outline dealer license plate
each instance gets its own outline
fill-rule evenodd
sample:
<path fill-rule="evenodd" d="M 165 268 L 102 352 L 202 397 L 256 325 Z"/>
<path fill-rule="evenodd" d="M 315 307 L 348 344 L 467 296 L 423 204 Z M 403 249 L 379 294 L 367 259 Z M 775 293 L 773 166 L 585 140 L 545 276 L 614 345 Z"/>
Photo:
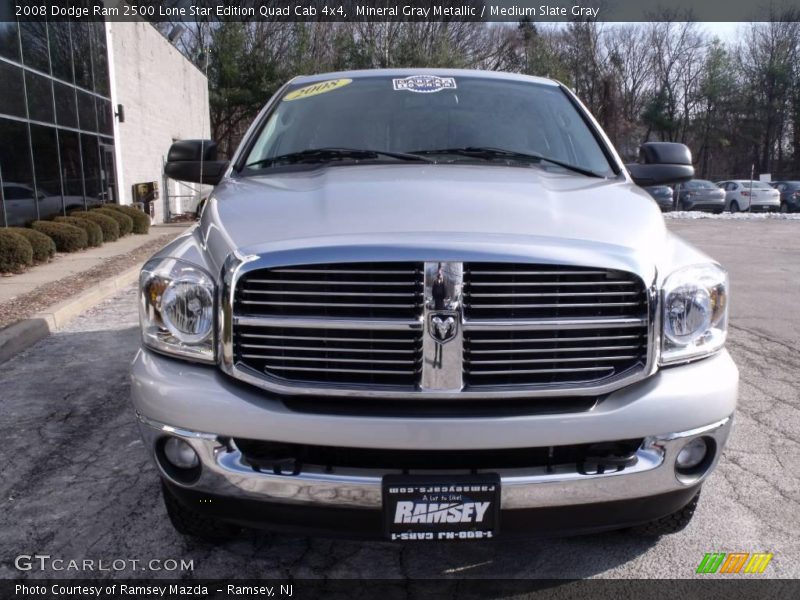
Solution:
<path fill-rule="evenodd" d="M 391 540 L 418 540 L 429 541 L 490 539 L 496 536 L 499 529 L 500 501 L 500 480 L 498 474 L 480 474 L 476 475 L 384 475 L 382 493 L 384 520 L 387 537 Z"/>

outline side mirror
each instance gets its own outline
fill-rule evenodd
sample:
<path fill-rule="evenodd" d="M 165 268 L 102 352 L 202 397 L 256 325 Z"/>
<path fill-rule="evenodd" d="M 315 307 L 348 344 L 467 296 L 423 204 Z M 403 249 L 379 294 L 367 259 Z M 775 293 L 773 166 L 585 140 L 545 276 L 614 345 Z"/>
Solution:
<path fill-rule="evenodd" d="M 635 183 L 640 186 L 651 186 L 685 182 L 691 180 L 694 176 L 694 171 L 691 152 L 687 146 L 683 144 L 667 142 L 649 142 L 642 145 L 640 149 L 640 162 L 626 165 L 629 172 Z"/>
<path fill-rule="evenodd" d="M 172 144 L 169 150 L 164 171 L 167 176 L 176 180 L 213 185 L 219 183 L 228 165 L 227 161 L 217 161 L 217 144 L 210 140 L 182 140 Z"/>

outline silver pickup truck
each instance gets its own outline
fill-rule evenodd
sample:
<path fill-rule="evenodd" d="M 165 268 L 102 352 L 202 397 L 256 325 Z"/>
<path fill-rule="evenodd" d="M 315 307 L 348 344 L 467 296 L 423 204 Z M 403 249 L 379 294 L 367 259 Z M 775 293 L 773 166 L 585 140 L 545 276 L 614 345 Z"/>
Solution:
<path fill-rule="evenodd" d="M 132 365 L 132 399 L 143 436 L 161 477 L 167 512 L 177 531 L 211 540 L 227 539 L 246 526 L 402 540 L 479 540 L 514 534 L 573 533 L 623 528 L 654 536 L 681 530 L 692 518 L 701 486 L 718 461 L 729 433 L 737 401 L 738 372 L 726 349 L 728 275 L 719 265 L 668 231 L 654 201 L 639 186 L 688 181 L 693 175 L 690 151 L 680 144 L 645 143 L 638 163 L 624 165 L 598 124 L 567 87 L 551 80 L 505 73 L 408 69 L 347 72 L 295 78 L 276 93 L 253 123 L 230 162 L 217 160 L 215 144 L 206 140 L 182 140 L 171 146 L 165 172 L 175 179 L 215 185 L 196 227 L 161 250 L 143 268 L 140 279 L 141 348 Z"/>

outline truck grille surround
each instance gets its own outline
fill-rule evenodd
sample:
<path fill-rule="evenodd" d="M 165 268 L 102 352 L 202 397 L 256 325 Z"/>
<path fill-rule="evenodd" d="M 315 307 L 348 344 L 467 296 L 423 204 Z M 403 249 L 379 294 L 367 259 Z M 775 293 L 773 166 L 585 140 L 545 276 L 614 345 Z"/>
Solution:
<path fill-rule="evenodd" d="M 650 361 L 651 296 L 641 278 L 630 272 L 611 269 L 544 264 L 469 262 L 462 263 L 374 262 L 303 265 L 249 270 L 234 281 L 231 340 L 234 374 L 245 370 L 249 382 L 284 393 L 357 395 L 359 390 L 382 391 L 418 396 L 425 392 L 444 392 L 456 397 L 531 391 L 587 392 L 612 383 L 617 388 L 646 372 Z M 435 298 L 436 281 L 446 298 Z"/>

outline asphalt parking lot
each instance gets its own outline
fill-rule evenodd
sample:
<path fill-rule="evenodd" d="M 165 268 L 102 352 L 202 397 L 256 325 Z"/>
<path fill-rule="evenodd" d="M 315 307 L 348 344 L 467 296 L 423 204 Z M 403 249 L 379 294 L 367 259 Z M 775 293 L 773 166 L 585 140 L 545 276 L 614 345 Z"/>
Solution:
<path fill-rule="evenodd" d="M 668 226 L 724 264 L 731 273 L 733 295 L 729 348 L 741 371 L 740 403 L 735 429 L 718 470 L 706 484 L 695 519 L 686 531 L 652 543 L 616 533 L 564 539 L 512 540 L 488 544 L 406 546 L 380 542 L 369 543 L 250 532 L 221 547 L 182 538 L 170 527 L 161 501 L 156 473 L 141 444 L 128 398 L 127 367 L 139 343 L 134 289 L 130 288 L 77 318 L 68 327 L 0 366 L 0 437 L 5 448 L 0 493 L 0 577 L 77 577 L 86 574 L 46 570 L 21 573 L 13 566 L 16 555 L 39 553 L 65 559 L 192 559 L 194 572 L 148 572 L 125 570 L 97 576 L 253 577 L 395 578 L 400 577 L 580 578 L 591 577 L 626 578 L 691 577 L 705 552 L 774 552 L 770 577 L 800 578 L 800 395 L 798 391 L 800 316 L 796 306 L 800 291 L 800 221 L 674 221 Z"/>

